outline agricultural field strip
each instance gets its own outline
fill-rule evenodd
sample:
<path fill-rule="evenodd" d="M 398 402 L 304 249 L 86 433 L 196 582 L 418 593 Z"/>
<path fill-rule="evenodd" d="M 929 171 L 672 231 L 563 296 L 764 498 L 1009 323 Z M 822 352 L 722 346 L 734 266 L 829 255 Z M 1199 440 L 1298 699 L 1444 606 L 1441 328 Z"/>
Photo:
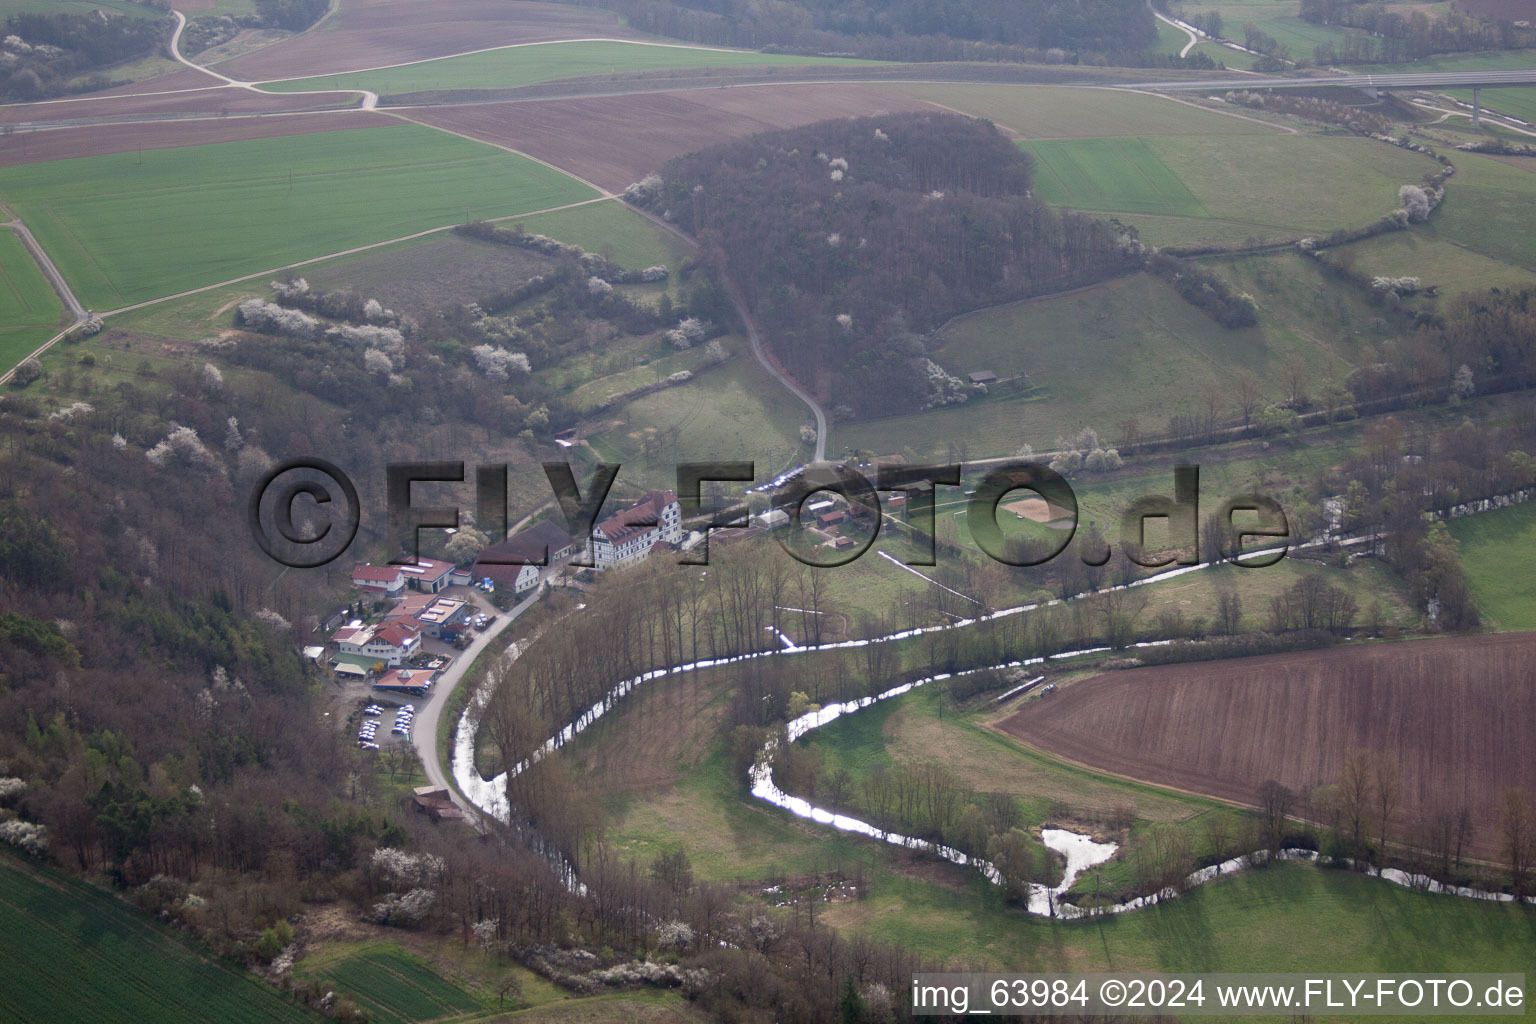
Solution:
<path fill-rule="evenodd" d="M 337 157 L 362 147 L 362 160 L 373 160 L 384 177 L 375 184 L 383 187 L 391 177 L 410 189 L 423 212 L 444 213 L 442 197 L 424 185 L 444 169 L 464 181 L 488 181 L 498 173 L 506 174 L 487 161 L 511 159 L 525 161 L 524 188 L 528 198 L 571 198 L 574 203 L 554 203 L 532 209 L 492 210 L 497 221 L 504 216 L 521 216 L 561 209 L 583 201 L 603 200 L 610 194 L 558 168 L 510 149 L 426 126 L 392 118 L 393 127 L 380 126 L 378 130 L 416 133 L 388 138 L 375 135 L 368 141 L 358 137 L 343 141 L 330 132 L 286 138 L 297 159 L 316 150 L 328 156 L 335 169 L 307 173 L 306 180 L 313 184 L 308 201 L 317 201 L 314 189 L 331 192 L 359 171 L 355 164 Z M 249 146 L 249 143 L 217 143 L 205 150 L 208 162 L 200 181 L 188 185 L 183 179 L 158 181 L 152 169 L 141 172 L 138 188 L 102 186 L 88 195 L 43 173 L 43 164 L 23 164 L 0 171 L 1 175 L 32 192 L 11 202 L 24 215 L 39 218 L 35 227 L 50 237 L 48 247 L 64 258 L 66 266 L 72 263 L 70 278 L 88 278 L 87 292 L 95 292 L 93 306 L 110 306 L 113 313 L 155 298 L 172 298 L 185 292 L 147 297 L 140 294 L 151 281 L 126 281 L 94 264 L 95 255 L 87 251 L 72 228 L 90 204 L 106 204 L 106 211 L 120 210 L 122 216 L 145 216 L 140 204 L 131 204 L 135 197 L 146 197 L 173 216 L 184 216 L 184 197 L 201 197 L 204 201 L 240 186 L 241 179 L 253 184 L 261 184 L 259 171 L 231 161 L 234 150 L 225 147 Z M 437 151 L 429 143 L 429 132 L 455 136 L 456 151 L 449 160 L 428 158 Z M 121 154 L 114 157 L 86 158 L 74 162 L 80 175 L 100 175 L 102 168 L 121 158 Z M 459 221 L 393 236 L 385 241 L 397 241 L 437 230 L 447 230 Z M 112 223 L 93 215 L 90 222 L 112 242 Z M 281 239 L 281 220 L 277 236 L 262 241 L 276 256 L 276 250 L 291 246 Z M 155 158 L 163 163 L 174 155 L 178 162 L 188 150 L 154 150 Z M 404 226 L 413 217 L 408 210 L 394 209 L 389 219 Z M 115 304 L 99 301 L 107 293 L 120 293 L 121 298 L 139 299 Z M 275 202 L 272 181 L 267 180 L 266 196 L 260 200 L 270 206 Z M 502 195 L 498 192 L 500 203 L 517 203 L 518 194 Z M 339 240 L 350 231 L 332 224 L 332 234 Z M 576 189 L 597 194 L 580 200 L 569 193 Z M 365 248 L 366 244 L 335 250 L 334 256 Z M 278 270 L 293 264 L 310 263 L 315 257 L 275 265 Z M 381 156 L 381 146 L 394 154 L 387 161 Z M 223 282 L 234 282 L 251 275 L 241 273 Z M 400 148 L 408 144 L 417 150 L 413 156 Z M 140 153 L 140 161 L 152 154 L 148 150 Z M 75 289 L 80 290 L 79 279 L 72 279 Z M 93 266 L 79 263 L 83 258 Z M 212 250 L 203 255 L 219 255 Z M 136 289 L 141 296 L 131 296 Z"/>
<path fill-rule="evenodd" d="M 171 1021 L 196 1019 L 174 1000 L 167 1006 L 167 992 L 154 981 L 166 969 L 186 972 L 181 982 L 223 999 L 219 1019 L 235 1022 L 278 1019 L 313 1020 L 307 1012 L 282 1001 L 280 996 L 250 975 L 212 959 L 106 893 L 82 883 L 46 877 L 9 860 L 0 860 L 0 918 L 33 936 L 24 948 L 7 956 L 0 975 L 31 983 L 1 986 L 0 1004 L 14 1003 L 26 995 L 47 996 L 30 987 L 42 978 L 78 999 L 83 975 L 74 968 L 84 959 L 90 963 L 89 977 L 101 983 L 95 991 L 125 1016 L 130 1009 L 159 1011 L 156 1019 Z M 126 940 L 133 942 L 133 958 L 117 955 Z M 155 947 L 148 959 L 143 955 L 145 946 Z M 83 931 L 88 921 L 93 926 L 88 936 Z M 67 980 L 58 977 L 60 967 L 67 973 Z"/>
<path fill-rule="evenodd" d="M 449 224 L 406 235 L 302 260 L 266 270 L 124 306 L 98 314 L 104 318 L 256 279 L 306 266 L 440 233 L 451 231 L 458 224 Z M 516 219 L 565 210 L 612 200 L 611 196 L 602 195 L 585 200 L 549 208 L 497 217 L 495 221 Z"/>
<path fill-rule="evenodd" d="M 571 44 L 610 43 L 659 48 L 761 56 L 758 51 L 706 46 L 698 44 L 634 40 L 611 37 L 585 37 L 581 38 L 524 42 L 476 49 L 436 57 L 344 70 L 325 72 L 293 78 L 266 79 L 240 83 L 250 85 L 269 85 L 282 82 L 295 83 L 321 78 L 369 73 L 444 61 L 481 54 L 524 48 Z M 209 66 L 195 65 L 202 70 L 217 67 L 217 63 Z"/>

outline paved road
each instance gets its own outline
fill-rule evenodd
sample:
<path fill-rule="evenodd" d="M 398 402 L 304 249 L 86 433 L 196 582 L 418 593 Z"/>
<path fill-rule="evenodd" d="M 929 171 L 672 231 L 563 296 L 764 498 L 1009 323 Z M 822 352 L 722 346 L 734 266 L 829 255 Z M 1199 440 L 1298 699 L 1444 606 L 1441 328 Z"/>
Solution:
<path fill-rule="evenodd" d="M 431 785 L 447 789 L 455 802 L 473 822 L 479 820 L 481 811 L 463 798 L 456 790 L 443 763 L 442 753 L 437 746 L 438 727 L 444 707 L 475 659 L 495 641 L 497 637 L 538 600 L 543 589 L 542 585 L 506 613 L 497 612 L 498 618 L 487 630 L 481 632 L 434 683 L 430 696 L 419 705 L 411 727 L 412 741 L 421 760 L 426 777 Z"/>

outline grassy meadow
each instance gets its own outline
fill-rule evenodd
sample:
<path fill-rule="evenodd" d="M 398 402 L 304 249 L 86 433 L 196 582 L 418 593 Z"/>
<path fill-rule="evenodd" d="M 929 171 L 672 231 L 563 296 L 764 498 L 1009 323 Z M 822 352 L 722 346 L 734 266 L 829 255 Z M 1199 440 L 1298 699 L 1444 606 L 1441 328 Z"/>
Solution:
<path fill-rule="evenodd" d="M 652 222 L 618 199 L 519 219 L 526 232 L 547 235 L 602 255 L 627 269 L 640 270 L 653 265 L 664 265 L 674 270 L 689 253 L 689 247 L 681 239 Z"/>
<path fill-rule="evenodd" d="M 11 230 L 0 230 L 0 372 L 5 372 L 58 331 L 61 322 L 62 306 L 56 294 L 18 237 Z"/>
<path fill-rule="evenodd" d="M 961 317 L 940 333 L 931 356 L 953 374 L 989 369 L 1003 377 L 1026 373 L 1026 382 L 993 386 L 991 392 L 960 406 L 833 427 L 831 453 L 845 446 L 884 452 L 908 449 L 923 455 L 943 454 L 948 443 L 967 445 L 971 456 L 1007 454 L 1027 442 L 1040 451 L 1051 449 L 1056 439 L 1092 425 L 1105 437 L 1119 437 L 1119 424 L 1135 418 L 1144 432 L 1164 429 L 1170 414 L 1203 409 L 1207 390 L 1215 389 L 1221 416 L 1236 417 L 1229 391 L 1236 372 L 1247 369 L 1259 375 L 1267 401 L 1282 398 L 1282 366 L 1290 355 L 1304 358 L 1314 387 L 1345 376 L 1365 344 L 1383 343 L 1390 335 L 1374 309 L 1362 296 L 1327 286 L 1317 269 L 1295 254 L 1247 257 L 1210 264 L 1239 290 L 1252 294 L 1258 306 L 1258 326 L 1229 331 L 1181 298 L 1165 281 L 1140 273 L 1065 295 L 1024 301 Z"/>
<path fill-rule="evenodd" d="M 1204 136 L 1146 137 L 1131 139 L 1024 142 L 1023 146 L 1040 160 L 1036 194 L 1050 203 L 1093 212 L 1193 216 L 1263 226 L 1272 232 L 1325 234 L 1337 228 L 1370 222 L 1395 207 L 1399 185 L 1415 182 L 1436 166 L 1428 157 L 1357 137 L 1261 134 L 1234 139 Z M 1328 188 L 1302 190 L 1292 186 L 1297 181 L 1328 182 Z M 1162 245 L 1155 232 L 1148 232 L 1148 240 Z"/>
<path fill-rule="evenodd" d="M 316 256 L 472 218 L 510 216 L 594 198 L 593 190 L 557 172 L 510 153 L 412 124 L 193 147 L 89 157 L 0 169 L 0 190 L 49 252 L 87 308 L 107 310 Z"/>
<path fill-rule="evenodd" d="M 1536 504 L 1526 504 L 1452 521 L 1449 528 L 1459 543 L 1463 565 L 1469 576 L 1480 611 L 1489 624 L 1503 630 L 1536 630 L 1536 588 L 1531 581 L 1536 578 Z"/>
<path fill-rule="evenodd" d="M 384 94 L 466 89 L 502 89 L 561 79 L 594 75 L 668 69 L 719 67 L 774 67 L 825 64 L 860 64 L 869 62 L 838 58 L 827 58 L 618 41 L 583 41 L 519 45 L 383 69 L 271 82 L 263 85 L 267 91 L 282 92 L 334 89 L 362 89 Z"/>

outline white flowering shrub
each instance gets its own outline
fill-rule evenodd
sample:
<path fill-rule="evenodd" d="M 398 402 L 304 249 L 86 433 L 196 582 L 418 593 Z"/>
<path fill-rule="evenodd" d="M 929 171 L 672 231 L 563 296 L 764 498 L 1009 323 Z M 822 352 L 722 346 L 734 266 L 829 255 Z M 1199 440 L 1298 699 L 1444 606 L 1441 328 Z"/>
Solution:
<path fill-rule="evenodd" d="M 623 191 L 623 197 L 630 202 L 642 205 L 648 204 L 660 196 L 664 185 L 663 179 L 657 174 L 653 173 L 630 185 Z"/>
<path fill-rule="evenodd" d="M 297 310 L 291 310 L 276 304 L 257 299 L 252 299 L 240 304 L 237 308 L 239 322 L 248 329 L 259 332 L 308 339 L 318 335 L 320 323 L 316 318 Z"/>
<path fill-rule="evenodd" d="M 382 847 L 375 850 L 370 861 L 370 867 L 386 885 L 403 887 L 407 886 L 418 887 L 440 879 L 445 867 L 442 858 L 429 854 L 414 854 L 392 847 Z"/>
<path fill-rule="evenodd" d="M 49 420 L 62 420 L 71 423 L 77 415 L 88 415 L 95 411 L 93 406 L 83 401 L 76 401 L 70 405 L 59 409 L 50 414 Z"/>
<path fill-rule="evenodd" d="M 873 138 L 877 141 L 886 142 L 890 141 L 890 136 L 881 129 L 876 127 Z"/>
<path fill-rule="evenodd" d="M 0 777 L 0 800 L 8 800 L 20 795 L 26 788 L 26 782 L 22 779 L 14 777 Z"/>
<path fill-rule="evenodd" d="M 42 856 L 46 854 L 49 846 L 48 832 L 44 826 L 18 819 L 0 822 L 0 841 L 34 856 Z"/>
<path fill-rule="evenodd" d="M 647 268 L 641 272 L 640 276 L 641 282 L 651 283 L 663 281 L 667 280 L 669 276 L 669 269 L 663 265 L 654 265 Z"/>
<path fill-rule="evenodd" d="M 211 391 L 221 390 L 224 383 L 222 372 L 213 363 L 205 362 L 201 375 L 204 386 Z"/>
<path fill-rule="evenodd" d="M 680 322 L 677 326 L 666 333 L 665 337 L 669 344 L 678 349 L 687 349 L 701 341 L 708 335 L 711 325 L 697 318 L 690 317 Z"/>
<path fill-rule="evenodd" d="M 673 920 L 664 923 L 656 929 L 655 940 L 658 947 L 662 949 L 674 952 L 682 951 L 691 945 L 694 940 L 694 933 L 691 927 L 683 921 Z"/>
<path fill-rule="evenodd" d="M 306 279 L 302 277 L 297 277 L 286 281 L 273 281 L 269 283 L 270 288 L 279 299 L 296 299 L 309 294 L 310 287 Z"/>
<path fill-rule="evenodd" d="M 839 157 L 840 158 L 831 159 L 828 163 L 829 168 L 833 169 L 846 171 L 849 165 L 845 158 Z"/>
<path fill-rule="evenodd" d="M 497 380 L 507 380 L 513 373 L 526 374 L 532 371 L 526 354 L 510 352 L 504 348 L 487 344 L 482 344 L 471 349 L 471 353 L 479 369 L 489 378 Z"/>
<path fill-rule="evenodd" d="M 384 376 L 391 374 L 394 370 L 394 363 L 386 353 L 378 349 L 370 348 L 363 353 L 363 367 L 369 373 Z"/>
<path fill-rule="evenodd" d="M 1412 222 L 1421 222 L 1427 219 L 1433 205 L 1426 190 L 1418 185 L 1406 184 L 1399 189 L 1399 199 L 1403 209 L 1407 212 L 1408 219 Z"/>
<path fill-rule="evenodd" d="M 245 442 L 239 427 L 238 417 L 231 416 L 227 418 L 224 445 L 226 451 L 237 452 L 244 447 Z"/>
<path fill-rule="evenodd" d="M 436 894 L 429 889 L 417 888 L 403 894 L 391 893 L 373 907 L 372 918 L 376 923 L 398 927 L 415 927 L 426 921 L 436 901 Z"/>
<path fill-rule="evenodd" d="M 611 284 L 600 277 L 592 276 L 587 280 L 587 287 L 589 294 L 600 297 L 606 296 L 612 293 L 613 289 Z"/>
<path fill-rule="evenodd" d="M 965 382 L 947 372 L 931 359 L 924 358 L 919 361 L 928 382 L 928 396 L 924 406 L 925 410 L 966 403 L 970 396 L 970 392 Z"/>
<path fill-rule="evenodd" d="M 837 182 L 843 181 L 844 176 L 844 171 L 840 169 L 832 169 L 829 173 L 830 180 Z"/>
<path fill-rule="evenodd" d="M 275 630 L 286 631 L 291 628 L 289 621 L 279 613 L 269 608 L 262 608 L 255 613 L 254 617 Z"/>
<path fill-rule="evenodd" d="M 173 423 L 170 432 L 165 439 L 146 452 L 146 456 L 153 465 L 161 469 L 179 466 L 198 468 L 207 471 L 222 471 L 222 466 L 217 456 L 203 444 L 194 428 Z"/>

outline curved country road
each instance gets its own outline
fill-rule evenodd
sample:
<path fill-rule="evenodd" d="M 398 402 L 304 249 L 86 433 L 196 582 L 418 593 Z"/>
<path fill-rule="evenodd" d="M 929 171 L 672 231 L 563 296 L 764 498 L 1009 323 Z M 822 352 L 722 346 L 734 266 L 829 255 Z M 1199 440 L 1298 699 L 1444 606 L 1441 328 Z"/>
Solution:
<path fill-rule="evenodd" d="M 477 822 L 482 812 L 460 795 L 443 766 L 437 740 L 443 709 L 474 661 L 525 611 L 538 601 L 545 588 L 543 583 L 505 613 L 498 612 L 496 622 L 476 637 L 456 658 L 452 666 L 443 672 L 434 683 L 429 697 L 419 704 L 411 725 L 412 743 L 420 758 L 427 780 L 432 786 L 446 789 L 470 822 Z"/>

